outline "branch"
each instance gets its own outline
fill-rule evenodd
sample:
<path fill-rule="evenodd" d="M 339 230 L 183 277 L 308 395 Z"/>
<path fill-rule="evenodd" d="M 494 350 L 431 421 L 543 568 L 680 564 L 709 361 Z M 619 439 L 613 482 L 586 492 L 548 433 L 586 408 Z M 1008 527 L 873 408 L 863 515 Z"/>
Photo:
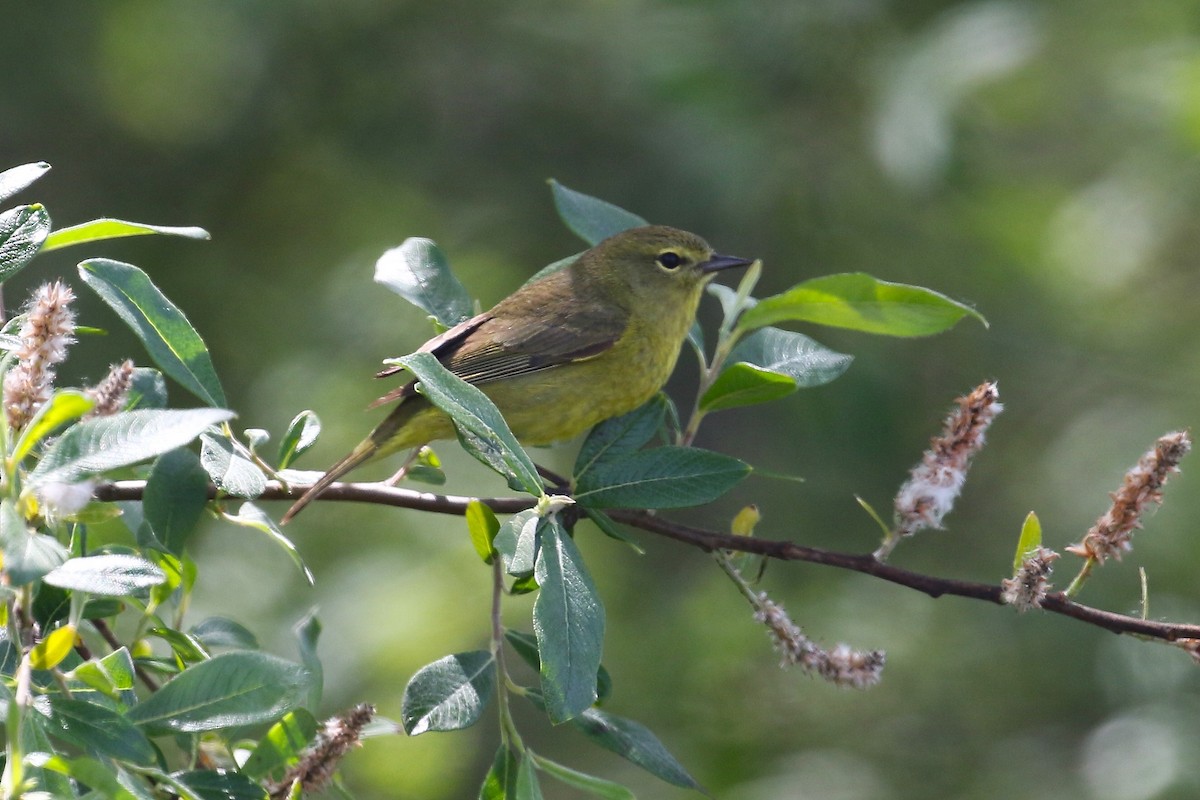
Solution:
<path fill-rule="evenodd" d="M 858 572 L 916 590 L 934 598 L 948 595 L 964 597 L 1002 605 L 1001 586 L 925 575 L 878 561 L 872 554 L 853 554 L 803 546 L 793 542 L 732 535 L 670 521 L 644 510 L 610 509 L 605 512 L 616 521 L 709 551 L 724 550 L 745 552 L 783 561 L 802 561 Z M 321 497 L 321 501 L 348 501 L 390 506 L 444 514 L 464 515 L 470 500 L 477 499 L 498 513 L 514 513 L 531 507 L 536 503 L 532 497 L 479 498 L 455 495 L 443 495 L 393 487 L 383 483 L 334 483 Z M 1118 634 L 1132 634 L 1169 642 L 1194 639 L 1200 640 L 1200 625 L 1160 622 L 1106 611 L 1072 601 L 1062 591 L 1048 595 L 1042 602 L 1042 608 Z M 104 502 L 141 500 L 146 481 L 121 481 L 99 485 L 94 492 L 95 499 Z M 269 482 L 258 500 L 295 500 L 307 487 Z M 209 499 L 225 497 L 209 486 Z"/>
<path fill-rule="evenodd" d="M 1001 586 L 925 575 L 878 561 L 872 554 L 851 554 L 803 546 L 791 542 L 730 535 L 672 522 L 640 510 L 619 509 L 608 512 L 614 520 L 711 551 L 719 549 L 752 553 L 779 560 L 803 561 L 859 572 L 916 590 L 935 598 L 945 595 L 965 597 L 1002 605 Z M 1136 634 L 1170 642 L 1200 638 L 1200 625 L 1158 622 L 1101 610 L 1072 601 L 1062 592 L 1047 595 L 1041 606 L 1044 610 L 1060 614 L 1118 633 Z"/>
<path fill-rule="evenodd" d="M 361 502 L 445 514 L 464 515 L 468 501 L 478 499 L 498 513 L 514 513 L 533 507 L 536 501 L 531 497 L 481 498 L 453 495 L 443 495 L 394 487 L 382 482 L 370 483 L 334 483 L 320 495 L 320 501 L 338 501 Z M 103 502 L 130 501 L 142 500 L 146 481 L 128 480 L 99 484 L 93 494 L 96 500 Z M 305 485 L 282 484 L 278 481 L 269 481 L 265 490 L 255 500 L 295 500 L 309 487 Z M 208 499 L 237 499 L 220 492 L 210 484 L 208 490 Z"/>

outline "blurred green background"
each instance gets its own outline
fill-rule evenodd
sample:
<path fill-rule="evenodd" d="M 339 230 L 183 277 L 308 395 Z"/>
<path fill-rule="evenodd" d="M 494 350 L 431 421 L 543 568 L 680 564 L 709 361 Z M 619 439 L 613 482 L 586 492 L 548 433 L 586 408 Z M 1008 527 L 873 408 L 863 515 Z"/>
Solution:
<path fill-rule="evenodd" d="M 1162 432 L 1198 423 L 1200 244 L 1200 3 L 1183 1 L 1063 0 L 1054 3 L 917 0 L 503 2 L 54 2 L 5 4 L 0 25 L 0 163 L 48 160 L 55 170 L 20 199 L 45 202 L 59 227 L 103 215 L 209 229 L 212 243 L 142 238 L 45 256 L 5 293 L 11 307 L 35 280 L 74 275 L 75 260 L 100 254 L 140 264 L 204 334 L 241 425 L 280 432 L 295 412 L 312 407 L 326 423 L 321 443 L 300 465 L 317 470 L 344 452 L 377 418 L 361 409 L 383 389 L 369 378 L 382 358 L 411 351 L 430 333 L 420 313 L 371 281 L 374 258 L 409 235 L 433 237 L 485 307 L 579 244 L 556 220 L 545 179 L 552 177 L 657 221 L 702 232 L 719 250 L 764 258 L 763 294 L 815 275 L 854 270 L 931 287 L 979 307 L 992 328 L 966 321 L 946 335 L 911 342 L 805 328 L 805 332 L 857 359 L 843 379 L 763 408 L 712 416 L 698 442 L 807 479 L 800 486 L 753 478 L 715 507 L 675 516 L 720 527 L 745 502 L 763 507 L 762 535 L 859 552 L 874 548 L 877 529 L 853 501 L 858 493 L 883 510 L 955 397 L 985 379 L 997 379 L 1005 405 L 945 533 L 927 533 L 899 548 L 893 563 L 942 575 L 995 582 L 1006 575 L 1022 518 L 1035 508 L 1055 549 L 1080 539 L 1126 471 Z M 763 584 L 817 640 L 888 651 L 882 686 L 847 692 L 781 669 L 744 602 L 704 555 L 643 535 L 644 557 L 582 527 L 581 543 L 610 611 L 605 661 L 617 684 L 609 709 L 645 722 L 716 796 L 733 800 L 788 798 L 1184 798 L 1200 794 L 1200 673 L 1185 654 L 1052 617 L 921 595 L 867 578 L 803 564 L 772 565 Z M 278 549 L 244 531 L 213 525 L 195 539 L 202 577 L 192 619 L 219 612 L 245 620 L 275 653 L 295 655 L 289 626 L 315 605 L 325 626 L 326 713 L 363 700 L 398 718 L 403 683 L 423 663 L 485 644 L 489 576 L 470 549 L 462 520 L 324 503 L 288 529 L 318 576 L 309 589 Z M 1140 565 L 1148 571 L 1151 616 L 1198 621 L 1197 468 L 1187 464 L 1127 558 L 1100 571 L 1081 599 L 1119 612 L 1137 609 Z M 362 798 L 474 797 L 499 736 L 491 719 L 469 732 L 372 740 L 344 764 L 345 782 Z M 642 798 L 688 797 L 533 716 L 522 718 L 534 749 L 581 769 L 629 783 Z M 83 289 L 82 321 L 113 331 L 78 344 L 63 374 L 70 380 L 100 377 L 108 363 L 142 349 Z M 498 493 L 502 486 L 444 444 L 456 492 Z M 671 392 L 689 403 L 695 368 L 685 357 Z M 528 628 L 529 601 L 514 601 L 510 622 Z M 538 457 L 559 467 L 570 464 L 569 448 Z M 547 798 L 578 797 L 546 781 Z M 1060 561 L 1059 586 L 1078 565 Z"/>

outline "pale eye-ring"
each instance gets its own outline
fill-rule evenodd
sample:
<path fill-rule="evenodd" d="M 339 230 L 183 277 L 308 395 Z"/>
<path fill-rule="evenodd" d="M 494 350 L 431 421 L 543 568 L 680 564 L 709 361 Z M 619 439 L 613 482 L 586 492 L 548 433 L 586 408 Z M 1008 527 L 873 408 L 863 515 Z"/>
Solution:
<path fill-rule="evenodd" d="M 683 262 L 682 257 L 677 253 L 673 251 L 666 251 L 658 255 L 657 261 L 664 269 L 673 270 L 679 267 Z"/>

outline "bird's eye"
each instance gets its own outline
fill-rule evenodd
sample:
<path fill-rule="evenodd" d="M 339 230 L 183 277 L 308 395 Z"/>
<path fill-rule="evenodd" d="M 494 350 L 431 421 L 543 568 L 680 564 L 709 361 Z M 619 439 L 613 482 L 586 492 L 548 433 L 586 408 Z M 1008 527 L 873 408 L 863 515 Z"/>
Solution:
<path fill-rule="evenodd" d="M 658 255 L 657 261 L 664 269 L 673 270 L 679 267 L 683 262 L 682 257 L 677 253 L 673 251 L 666 251 Z"/>

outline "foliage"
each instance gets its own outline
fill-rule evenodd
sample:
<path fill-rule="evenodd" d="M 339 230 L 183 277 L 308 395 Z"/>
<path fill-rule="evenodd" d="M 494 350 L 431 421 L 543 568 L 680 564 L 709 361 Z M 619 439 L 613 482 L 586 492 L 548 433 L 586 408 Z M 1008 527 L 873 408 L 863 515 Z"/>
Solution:
<path fill-rule="evenodd" d="M 143 270 L 108 258 L 81 262 L 78 275 L 140 338 L 155 368 L 115 367 L 109 385 L 79 390 L 49 386 L 32 419 L 0 419 L 5 456 L 0 521 L 3 562 L 3 696 L 7 709 L 3 795 L 42 791 L 60 797 L 147 798 L 164 789 L 185 798 L 277 796 L 317 787 L 349 744 L 361 737 L 371 712 L 357 710 L 320 729 L 315 723 L 322 670 L 314 652 L 319 628 L 314 619 L 299 630 L 300 662 L 264 653 L 241 622 L 214 617 L 185 625 L 189 598 L 202 572 L 187 550 L 191 532 L 206 508 L 221 519 L 267 534 L 313 580 L 297 549 L 253 500 L 316 441 L 321 425 L 312 411 L 299 412 L 283 434 L 273 466 L 261 452 L 270 435 L 259 429 L 235 436 L 216 369 L 201 336 Z M 420 391 L 453 418 L 463 447 L 530 499 L 530 508 L 501 523 L 486 505 L 474 501 L 465 512 L 472 544 L 492 575 L 495 606 L 489 648 L 444 656 L 415 673 L 405 691 L 401 724 L 410 735 L 459 729 L 478 723 L 494 696 L 500 708 L 501 745 L 480 797 L 540 798 L 539 778 L 545 775 L 599 797 L 632 797 L 623 787 L 563 766 L 524 745 L 507 704 L 511 694 L 670 784 L 700 790 L 700 786 L 646 726 L 600 708 L 612 687 L 601 660 L 606 629 L 605 607 L 575 541 L 577 520 L 592 519 L 606 535 L 626 536 L 601 509 L 693 507 L 717 499 L 753 472 L 743 460 L 690 445 L 703 419 L 720 410 L 770 401 L 835 379 L 851 360 L 775 323 L 804 320 L 897 336 L 933 334 L 976 312 L 939 294 L 858 274 L 816 279 L 760 301 L 751 296 L 760 271 L 755 266 L 735 291 L 713 286 L 726 312 L 710 354 L 697 327 L 690 338 L 701 363 L 700 389 L 686 423 L 664 395 L 625 416 L 599 424 L 585 439 L 571 478 L 551 490 L 486 395 L 445 371 L 432 355 L 417 353 L 393 360 L 417 377 Z M 53 231 L 47 210 L 31 203 L 0 214 L 0 276 L 6 279 L 24 269 L 39 251 L 143 233 L 206 238 L 204 231 L 103 220 Z M 382 256 L 376 278 L 425 311 L 440 330 L 462 319 L 473 305 L 435 244 L 415 238 Z M 40 312 L 56 314 L 60 350 L 74 338 L 68 294 L 45 295 L 3 327 L 5 400 L 30 387 L 38 331 L 22 328 Z M 642 221 L 635 215 L 556 183 L 551 184 L 562 220 L 589 243 Z M 501 626 L 499 605 L 506 594 L 536 591 L 530 634 Z M 145 481 L 140 503 L 116 507 L 90 499 L 97 484 L 121 478 Z M 165 376 L 205 405 L 172 410 L 134 385 L 161 385 Z M 35 163 L 0 173 L 0 194 L 11 197 L 45 173 L 47 165 Z M 90 529 L 117 516 L 127 529 L 124 541 L 97 541 Z M 538 670 L 537 686 L 521 686 L 508 666 L 512 654 Z M 436 456 L 426 451 L 419 462 L 427 476 L 441 474 Z"/>

